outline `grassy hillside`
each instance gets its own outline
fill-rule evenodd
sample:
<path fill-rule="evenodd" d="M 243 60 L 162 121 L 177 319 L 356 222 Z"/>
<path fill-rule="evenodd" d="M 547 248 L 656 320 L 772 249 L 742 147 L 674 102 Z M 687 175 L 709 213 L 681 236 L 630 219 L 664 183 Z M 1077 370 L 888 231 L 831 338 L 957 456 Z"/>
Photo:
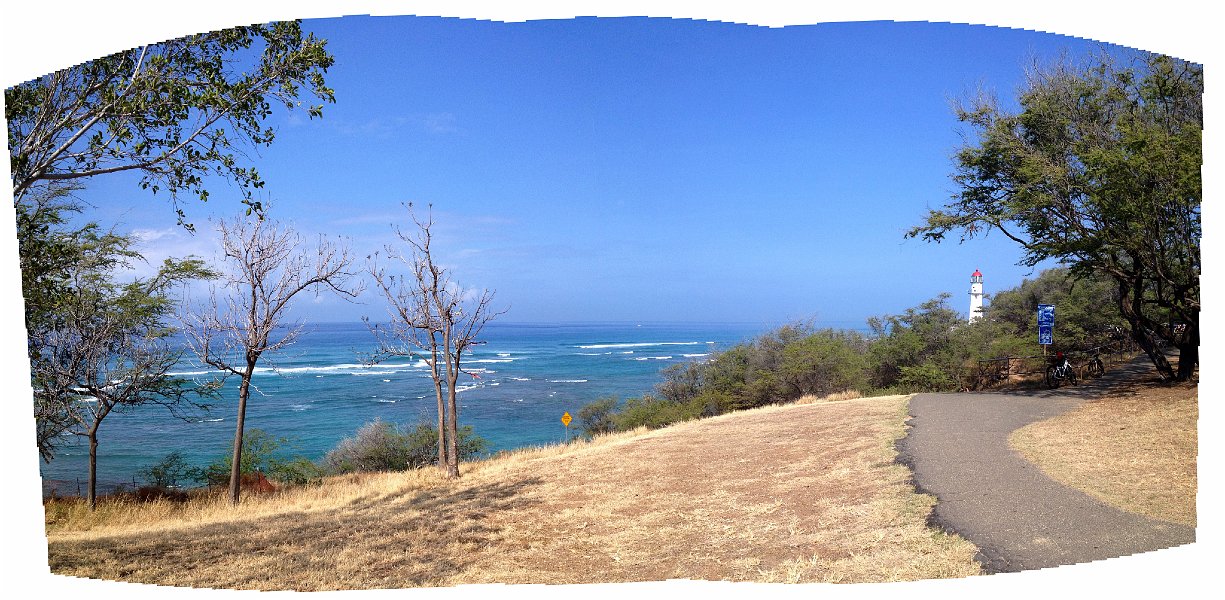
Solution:
<path fill-rule="evenodd" d="M 246 499 L 236 510 L 220 499 L 198 499 L 184 505 L 111 503 L 92 515 L 75 501 L 53 501 L 46 510 L 50 561 L 53 573 L 179 586 L 311 590 L 453 585 L 465 583 L 575 583 L 651 581 L 673 578 L 775 582 L 870 582 L 965 576 L 979 573 L 972 544 L 925 527 L 934 498 L 914 493 L 907 468 L 894 463 L 893 442 L 904 434 L 907 396 L 890 396 L 763 408 L 651 431 L 632 431 L 560 447 L 527 450 L 468 465 L 461 481 L 445 481 L 432 470 L 331 478 L 319 486 Z"/>
<path fill-rule="evenodd" d="M 1119 509 L 1153 518 L 1196 527 L 1198 387 L 1190 384 L 1148 385 L 1133 383 L 1113 391 L 1110 396 L 1087 403 L 1064 415 L 1018 429 L 1009 437 L 1012 446 L 1054 479 L 1084 492 Z"/>

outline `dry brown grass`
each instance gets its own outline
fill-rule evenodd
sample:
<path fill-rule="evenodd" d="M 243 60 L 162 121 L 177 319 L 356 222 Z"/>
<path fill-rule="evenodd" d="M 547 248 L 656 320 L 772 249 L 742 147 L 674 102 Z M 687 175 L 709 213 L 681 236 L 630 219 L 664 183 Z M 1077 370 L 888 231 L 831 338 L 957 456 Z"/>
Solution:
<path fill-rule="evenodd" d="M 815 395 L 806 395 L 798 399 L 795 403 L 800 405 L 809 404 L 835 402 L 862 398 L 862 394 L 857 390 L 845 390 L 847 391 L 837 392 L 819 397 Z"/>
<path fill-rule="evenodd" d="M 894 463 L 893 442 L 904 434 L 907 397 L 888 397 L 761 409 L 647 432 L 632 432 L 571 445 L 526 451 L 471 464 L 460 481 L 447 481 L 430 472 L 373 475 L 328 481 L 324 486 L 251 501 L 234 510 L 219 502 L 182 507 L 130 507 L 93 518 L 65 514 L 48 521 L 50 561 L 54 573 L 180 586 L 317 590 L 452 585 L 466 583 L 578 583 L 652 581 L 674 578 L 775 582 L 867 582 L 966 576 L 979 573 L 972 544 L 925 527 L 934 498 L 914 494 L 907 468 Z"/>
<path fill-rule="evenodd" d="M 1009 438 L 1013 447 L 1053 478 L 1120 509 L 1149 517 L 1191 526 L 1196 526 L 1197 387 L 1190 385 L 1164 387 L 1152 385 L 1134 385 L 1109 397 L 1087 403 L 1063 415 L 1018 429 Z"/>

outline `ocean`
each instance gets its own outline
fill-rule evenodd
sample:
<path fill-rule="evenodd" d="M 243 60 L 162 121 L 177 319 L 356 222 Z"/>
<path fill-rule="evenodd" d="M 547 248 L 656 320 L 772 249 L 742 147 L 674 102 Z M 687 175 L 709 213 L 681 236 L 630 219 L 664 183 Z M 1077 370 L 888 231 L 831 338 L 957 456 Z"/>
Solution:
<path fill-rule="evenodd" d="M 575 422 L 569 433 L 560 420 L 565 412 L 575 415 L 582 406 L 604 396 L 635 397 L 654 390 L 663 368 L 679 363 L 707 360 L 711 354 L 749 340 L 771 329 L 767 324 L 654 324 L 646 323 L 520 324 L 490 322 L 463 365 L 470 374 L 460 376 L 459 420 L 488 441 L 490 452 L 561 442 L 578 433 Z M 308 324 L 297 343 L 283 351 L 260 359 L 244 425 L 290 441 L 284 455 L 301 455 L 315 461 L 363 425 L 377 418 L 398 424 L 436 423 L 436 402 L 425 363 L 415 358 L 393 358 L 372 366 L 364 365 L 362 356 L 374 350 L 375 339 L 364 323 Z M 186 419 L 177 418 L 163 407 L 151 405 L 109 415 L 100 428 L 98 466 L 99 493 L 109 493 L 117 485 L 144 484 L 138 472 L 178 450 L 191 465 L 203 466 L 227 454 L 233 439 L 239 378 L 230 377 L 209 412 L 196 411 Z M 84 488 L 88 471 L 88 445 L 70 439 L 50 463 L 40 463 L 44 492 L 71 495 Z M 172 373 L 204 381 L 215 374 L 188 354 Z"/>

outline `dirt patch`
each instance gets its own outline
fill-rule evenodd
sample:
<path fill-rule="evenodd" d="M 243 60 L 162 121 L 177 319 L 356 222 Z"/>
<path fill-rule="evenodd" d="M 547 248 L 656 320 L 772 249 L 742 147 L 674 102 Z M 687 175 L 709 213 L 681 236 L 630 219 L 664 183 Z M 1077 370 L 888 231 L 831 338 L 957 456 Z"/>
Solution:
<path fill-rule="evenodd" d="M 785 582 L 868 582 L 968 576 L 979 573 L 972 544 L 924 526 L 934 499 L 913 493 L 907 468 L 894 463 L 893 442 L 904 434 L 906 397 L 886 397 L 764 409 L 720 417 L 565 450 L 525 453 L 472 465 L 462 480 L 351 499 L 332 508 L 261 514 L 258 518 L 187 524 L 133 534 L 85 532 L 50 536 L 51 567 L 55 573 L 173 585 L 263 589 L 323 590 L 452 585 L 467 583 L 597 583 L 688 579 Z"/>

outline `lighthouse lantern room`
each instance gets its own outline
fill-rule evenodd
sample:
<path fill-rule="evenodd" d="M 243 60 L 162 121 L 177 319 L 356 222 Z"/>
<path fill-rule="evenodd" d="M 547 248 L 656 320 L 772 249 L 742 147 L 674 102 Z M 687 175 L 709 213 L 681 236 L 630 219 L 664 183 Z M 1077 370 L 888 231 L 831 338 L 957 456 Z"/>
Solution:
<path fill-rule="evenodd" d="M 968 320 L 971 323 L 981 318 L 983 310 L 983 277 L 981 272 L 977 268 L 971 276 L 970 301 Z"/>

